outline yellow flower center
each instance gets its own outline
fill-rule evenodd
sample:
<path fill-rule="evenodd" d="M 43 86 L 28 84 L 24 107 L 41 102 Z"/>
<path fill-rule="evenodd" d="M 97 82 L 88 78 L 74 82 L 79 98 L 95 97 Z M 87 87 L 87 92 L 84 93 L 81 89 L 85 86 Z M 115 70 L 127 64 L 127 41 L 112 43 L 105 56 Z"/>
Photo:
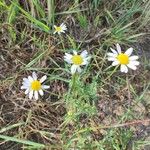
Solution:
<path fill-rule="evenodd" d="M 31 89 L 37 91 L 41 89 L 41 83 L 37 80 L 33 81 L 32 81 L 31 85 Z"/>
<path fill-rule="evenodd" d="M 74 55 L 72 58 L 72 60 L 73 64 L 77 65 L 81 65 L 83 62 L 83 58 L 79 55 Z"/>
<path fill-rule="evenodd" d="M 125 65 L 129 63 L 129 56 L 125 54 L 121 53 L 117 56 L 117 58 L 120 63 L 120 64 L 124 64 Z"/>
<path fill-rule="evenodd" d="M 57 27 L 54 29 L 58 32 L 62 31 L 62 28 L 61 27 Z"/>

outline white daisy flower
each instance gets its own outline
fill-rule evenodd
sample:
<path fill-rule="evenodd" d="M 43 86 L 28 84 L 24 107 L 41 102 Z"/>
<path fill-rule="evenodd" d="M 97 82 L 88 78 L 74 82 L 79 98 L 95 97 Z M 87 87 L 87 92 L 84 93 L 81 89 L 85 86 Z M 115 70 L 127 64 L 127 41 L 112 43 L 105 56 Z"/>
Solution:
<path fill-rule="evenodd" d="M 75 72 L 79 72 L 80 74 L 81 70 L 81 67 L 79 66 L 87 65 L 89 63 L 89 59 L 92 57 L 88 56 L 88 53 L 85 49 L 80 55 L 76 53 L 78 52 L 74 51 L 73 50 L 73 55 L 66 53 L 65 54 L 64 59 L 67 63 L 72 64 L 73 64 L 71 68 L 71 73 L 74 74 Z"/>
<path fill-rule="evenodd" d="M 38 81 L 37 76 L 35 72 L 34 73 L 33 71 L 32 76 L 28 76 L 28 78 L 23 78 L 23 83 L 22 81 L 23 86 L 22 84 L 21 89 L 25 89 L 25 94 L 28 94 L 29 95 L 29 99 L 32 99 L 34 97 L 37 101 L 38 99 L 39 96 L 38 95 L 39 93 L 42 97 L 44 94 L 43 90 L 46 89 L 50 88 L 50 86 L 46 85 L 42 85 L 42 83 L 46 80 L 47 76 L 45 75 L 39 80 Z"/>
<path fill-rule="evenodd" d="M 66 25 L 63 23 L 59 26 L 54 25 L 55 30 L 54 33 L 55 35 L 55 33 L 62 34 L 60 33 L 65 33 L 65 32 L 67 29 Z"/>
<path fill-rule="evenodd" d="M 116 45 L 117 51 L 111 48 L 110 48 L 112 52 L 108 53 L 107 52 L 108 57 L 108 61 L 112 61 L 112 63 L 113 61 L 112 66 L 115 66 L 120 65 L 120 68 L 121 72 L 127 73 L 128 72 L 128 68 L 135 70 L 136 70 L 138 65 L 140 64 L 139 61 L 136 60 L 140 57 L 136 56 L 131 56 L 132 52 L 133 52 L 133 48 L 132 47 L 126 50 L 126 52 L 124 53 L 121 52 L 121 48 L 119 44 Z"/>

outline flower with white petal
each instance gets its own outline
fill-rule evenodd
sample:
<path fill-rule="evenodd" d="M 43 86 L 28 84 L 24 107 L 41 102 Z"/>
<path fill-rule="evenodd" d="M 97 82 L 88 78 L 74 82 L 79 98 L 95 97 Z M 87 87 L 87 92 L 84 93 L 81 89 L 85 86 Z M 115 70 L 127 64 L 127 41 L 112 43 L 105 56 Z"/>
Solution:
<path fill-rule="evenodd" d="M 138 56 L 131 56 L 132 52 L 133 52 L 133 48 L 132 47 L 126 50 L 126 52 L 124 53 L 121 52 L 121 48 L 119 44 L 117 44 L 116 47 L 117 51 L 111 48 L 110 48 L 112 52 L 107 53 L 108 57 L 108 61 L 112 61 L 112 63 L 113 61 L 112 66 L 115 66 L 120 65 L 120 68 L 121 72 L 127 73 L 128 72 L 128 68 L 133 69 L 131 70 L 136 70 L 138 65 L 140 64 L 138 60 L 137 62 Z"/>
<path fill-rule="evenodd" d="M 91 57 L 89 55 L 88 57 L 88 52 L 85 50 L 79 55 L 74 49 L 73 54 L 73 55 L 66 53 L 65 54 L 64 59 L 67 63 L 72 64 L 71 69 L 71 73 L 74 74 L 75 72 L 79 72 L 80 74 L 81 70 L 81 67 L 79 66 L 87 65 L 88 64 Z"/>
<path fill-rule="evenodd" d="M 40 93 L 41 96 L 45 95 L 44 94 L 43 90 L 46 89 L 47 89 L 51 86 L 41 84 L 47 79 L 47 76 L 45 75 L 39 80 L 38 81 L 37 76 L 35 72 L 34 73 L 33 71 L 32 76 L 28 76 L 28 78 L 23 78 L 23 80 L 22 84 L 21 89 L 24 89 L 25 90 L 25 94 L 28 94 L 29 95 L 29 99 L 32 99 L 34 97 L 37 101 Z"/>
<path fill-rule="evenodd" d="M 66 25 L 63 23 L 59 26 L 54 25 L 55 30 L 54 33 L 55 35 L 55 33 L 62 34 L 60 33 L 65 33 L 65 32 L 67 29 Z"/>

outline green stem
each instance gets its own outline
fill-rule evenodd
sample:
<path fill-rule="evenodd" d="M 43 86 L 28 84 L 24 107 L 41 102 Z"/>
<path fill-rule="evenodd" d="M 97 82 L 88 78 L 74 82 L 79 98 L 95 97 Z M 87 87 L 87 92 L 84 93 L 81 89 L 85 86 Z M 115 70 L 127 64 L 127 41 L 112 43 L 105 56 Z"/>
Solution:
<path fill-rule="evenodd" d="M 109 79 L 116 71 L 118 67 L 117 65 L 115 68 L 111 73 L 105 80 L 105 81 Z"/>
<path fill-rule="evenodd" d="M 73 74 L 72 79 L 71 91 L 75 91 L 74 90 L 76 86 L 76 80 L 77 74 L 75 74 L 77 73 Z"/>
<path fill-rule="evenodd" d="M 69 82 L 71 82 L 70 85 L 67 96 L 67 103 L 69 103 L 69 101 L 70 95 L 71 97 L 75 88 L 76 76 L 76 74 L 73 74 L 72 77 L 71 81 Z"/>
<path fill-rule="evenodd" d="M 71 82 L 69 90 L 67 97 L 67 103 L 68 115 L 74 114 L 76 111 L 75 104 L 75 100 L 74 102 L 76 95 L 76 81 L 78 76 L 79 75 L 75 73 L 75 74 L 72 75 L 72 78 L 70 82 Z"/>
<path fill-rule="evenodd" d="M 62 36 L 60 34 L 59 37 L 63 48 L 65 51 L 65 48 Z"/>

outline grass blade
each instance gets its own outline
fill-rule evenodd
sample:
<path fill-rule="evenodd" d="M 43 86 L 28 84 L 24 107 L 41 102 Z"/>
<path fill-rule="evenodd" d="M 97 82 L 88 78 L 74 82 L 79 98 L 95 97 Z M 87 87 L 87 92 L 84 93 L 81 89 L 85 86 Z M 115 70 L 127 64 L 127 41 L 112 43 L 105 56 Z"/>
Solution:
<path fill-rule="evenodd" d="M 49 33 L 50 29 L 49 27 L 40 21 L 33 17 L 31 17 L 33 16 L 29 14 L 31 13 L 29 13 L 23 9 L 15 3 L 14 3 L 25 16 L 27 19 L 34 23 L 34 25 L 38 26 L 38 27 L 44 31 Z"/>
<path fill-rule="evenodd" d="M 48 18 L 49 24 L 52 24 L 54 21 L 54 0 L 47 0 L 48 12 Z"/>
<path fill-rule="evenodd" d="M 45 145 L 43 144 L 41 144 L 27 140 L 25 140 L 17 139 L 16 137 L 12 137 L 3 135 L 0 135 L 0 138 L 8 141 L 11 141 L 19 143 L 28 145 L 38 148 L 45 148 Z"/>

